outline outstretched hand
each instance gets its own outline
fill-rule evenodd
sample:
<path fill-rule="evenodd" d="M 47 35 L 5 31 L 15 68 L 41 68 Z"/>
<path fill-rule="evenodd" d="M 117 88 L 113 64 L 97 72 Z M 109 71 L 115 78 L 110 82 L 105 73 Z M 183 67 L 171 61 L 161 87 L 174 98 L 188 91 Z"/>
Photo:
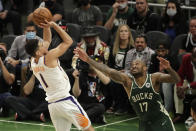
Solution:
<path fill-rule="evenodd" d="M 160 70 L 168 69 L 171 68 L 170 63 L 169 61 L 161 57 L 157 56 L 157 58 L 160 62 Z"/>
<path fill-rule="evenodd" d="M 87 62 L 88 58 L 88 56 L 86 52 L 82 49 L 78 47 L 74 49 L 74 54 L 78 57 L 85 62 Z"/>

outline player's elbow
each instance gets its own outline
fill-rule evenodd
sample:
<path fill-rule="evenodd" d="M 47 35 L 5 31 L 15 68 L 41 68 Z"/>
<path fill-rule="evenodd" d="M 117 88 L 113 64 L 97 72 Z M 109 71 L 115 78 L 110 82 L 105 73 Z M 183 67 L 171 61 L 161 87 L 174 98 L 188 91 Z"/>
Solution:
<path fill-rule="evenodd" d="M 73 40 L 71 39 L 68 40 L 68 45 L 70 45 L 71 46 L 73 42 Z"/>
<path fill-rule="evenodd" d="M 71 39 L 68 39 L 63 42 L 65 44 L 63 45 L 70 46 L 71 46 L 73 42 L 74 41 L 70 38 Z"/>

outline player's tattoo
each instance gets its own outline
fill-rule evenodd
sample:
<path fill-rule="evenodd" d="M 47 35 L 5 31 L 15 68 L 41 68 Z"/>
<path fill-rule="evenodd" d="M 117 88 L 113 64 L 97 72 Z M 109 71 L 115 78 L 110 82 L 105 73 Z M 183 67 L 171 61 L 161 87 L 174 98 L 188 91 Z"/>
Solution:
<path fill-rule="evenodd" d="M 115 70 L 110 68 L 106 65 L 101 63 L 97 63 L 97 62 L 91 59 L 89 59 L 88 63 L 92 66 L 93 66 L 102 72 L 106 75 L 108 76 L 113 80 L 117 82 L 122 82 L 123 79 L 122 78 L 121 72 L 119 72 Z"/>
<path fill-rule="evenodd" d="M 180 81 L 180 77 L 179 76 L 175 70 L 171 68 L 168 68 L 167 70 L 171 77 L 174 82 L 176 83 Z"/>

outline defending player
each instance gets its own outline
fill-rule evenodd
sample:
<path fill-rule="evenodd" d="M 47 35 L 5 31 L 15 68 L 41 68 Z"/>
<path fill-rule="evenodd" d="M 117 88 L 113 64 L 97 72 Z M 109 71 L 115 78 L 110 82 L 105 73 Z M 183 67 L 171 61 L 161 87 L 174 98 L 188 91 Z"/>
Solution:
<path fill-rule="evenodd" d="M 151 74 L 148 74 L 146 65 L 140 60 L 134 60 L 131 64 L 130 68 L 130 72 L 126 74 L 119 71 L 114 70 L 103 64 L 98 63 L 90 58 L 82 49 L 76 48 L 74 52 L 78 57 L 92 66 L 93 66 L 107 75 L 112 79 L 117 82 L 123 84 L 129 98 L 131 104 L 139 117 L 139 131 L 175 131 L 174 125 L 173 124 L 167 112 L 162 104 L 160 95 L 159 94 L 160 83 L 162 82 L 171 83 L 176 83 L 180 81 L 180 79 L 178 75 L 171 67 L 169 61 L 166 60 L 160 57 L 157 58 L 160 60 L 161 69 L 162 68 L 168 71 L 168 74 L 161 73 L 159 72 Z"/>

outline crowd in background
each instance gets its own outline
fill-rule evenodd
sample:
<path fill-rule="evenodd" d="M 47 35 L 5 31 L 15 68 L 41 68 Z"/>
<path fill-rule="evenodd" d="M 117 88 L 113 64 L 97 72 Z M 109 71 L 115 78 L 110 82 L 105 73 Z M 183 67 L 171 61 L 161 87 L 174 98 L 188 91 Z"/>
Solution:
<path fill-rule="evenodd" d="M 178 73 L 181 79 L 179 83 L 175 84 L 167 83 L 162 83 L 160 92 L 162 96 L 164 105 L 172 118 L 174 123 L 186 121 L 187 129 L 194 123 L 194 117 L 186 120 L 190 115 L 191 102 L 196 96 L 196 17 L 187 17 L 188 13 L 181 8 L 183 1 L 173 0 L 164 1 L 164 0 L 157 1 L 135 0 L 136 4 L 131 6 L 128 4 L 128 0 L 109 0 L 105 1 L 97 0 L 76 0 L 74 1 L 77 6 L 74 10 L 68 11 L 64 9 L 62 0 L 0 0 L 0 32 L 1 36 L 0 51 L 0 108 L 1 116 L 9 116 L 11 108 L 15 113 L 15 120 L 38 120 L 45 122 L 45 116 L 48 116 L 47 102 L 45 100 L 45 94 L 42 87 L 37 79 L 32 74 L 29 63 L 30 57 L 25 51 L 24 47 L 28 40 L 33 39 L 37 39 L 42 40 L 42 29 L 33 24 L 33 10 L 38 7 L 46 7 L 52 12 L 52 20 L 54 21 L 71 36 L 74 42 L 70 48 L 59 59 L 61 65 L 68 75 L 72 86 L 71 92 L 78 100 L 86 111 L 92 122 L 106 124 L 104 113 L 111 113 L 117 115 L 122 115 L 128 113 L 134 113 L 123 86 L 111 80 L 104 79 L 97 70 L 91 67 L 79 59 L 73 53 L 74 48 L 79 47 L 85 50 L 90 57 L 99 62 L 106 64 L 110 67 L 123 72 L 128 72 L 131 62 L 136 59 L 141 59 L 146 63 L 149 73 L 160 72 L 168 73 L 159 66 L 158 56 L 163 57 L 170 61 L 171 65 Z M 62 41 L 58 34 L 52 30 L 52 41 L 49 50 L 57 47 Z M 157 2 L 167 5 L 162 9 L 158 10 L 148 6 L 148 2 Z M 11 32 L 6 26 L 11 22 Z M 192 112 L 196 112 L 192 108 Z"/>

